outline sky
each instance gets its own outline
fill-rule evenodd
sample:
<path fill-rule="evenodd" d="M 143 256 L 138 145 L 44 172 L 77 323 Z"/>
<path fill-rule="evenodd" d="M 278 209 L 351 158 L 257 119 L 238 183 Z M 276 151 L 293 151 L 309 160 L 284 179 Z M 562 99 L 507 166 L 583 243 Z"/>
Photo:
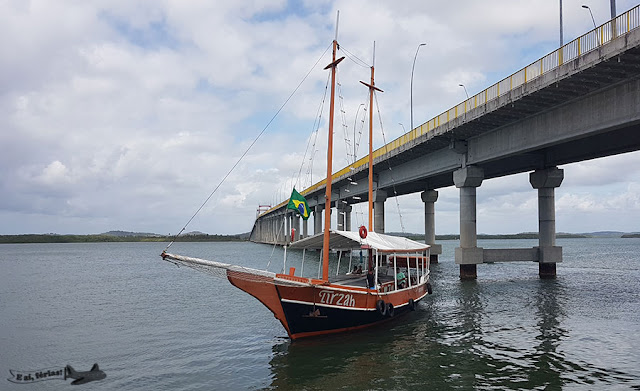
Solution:
<path fill-rule="evenodd" d="M 285 1 L 281 0 L 211 1 L 154 0 L 56 1 L 4 0 L 0 4 L 0 144 L 0 234 L 53 233 L 92 234 L 115 230 L 172 234 L 183 228 L 214 234 L 233 234 L 251 231 L 259 204 L 273 205 L 287 198 L 293 186 L 300 190 L 321 179 L 326 168 L 327 102 L 320 116 L 328 73 L 321 69 L 330 62 L 329 46 L 336 33 L 336 13 L 340 10 L 338 41 L 349 58 L 339 66 L 334 169 L 343 168 L 352 157 L 353 139 L 360 140 L 357 156 L 364 157 L 367 140 L 359 137 L 368 91 L 357 81 L 369 79 L 369 66 L 375 61 L 376 85 L 385 91 L 377 96 L 374 148 L 394 139 L 410 128 L 411 70 L 417 47 L 422 42 L 413 73 L 413 119 L 416 127 L 464 100 L 463 84 L 471 96 L 559 47 L 559 8 L 556 0 L 414 1 L 350 0 Z M 557 232 L 640 231 L 640 169 L 640 152 L 561 166 L 566 177 L 556 192 L 556 226 Z M 478 190 L 477 221 L 479 233 L 537 232 L 537 195 L 525 173 L 485 181 Z M 587 1 L 598 25 L 610 19 L 609 0 L 563 0 L 564 43 L 594 28 L 591 16 L 581 5 Z M 424 209 L 418 193 L 386 201 L 385 231 L 424 232 Z M 436 234 L 459 233 L 459 191 L 452 187 L 440 189 L 436 210 Z M 618 14 L 636 6 L 639 2 L 617 0 Z M 367 219 L 357 206 L 353 225 Z M 218 186 L 245 151 L 245 155 L 222 185 Z M 191 217 L 211 194 L 211 198 L 190 222 Z"/>

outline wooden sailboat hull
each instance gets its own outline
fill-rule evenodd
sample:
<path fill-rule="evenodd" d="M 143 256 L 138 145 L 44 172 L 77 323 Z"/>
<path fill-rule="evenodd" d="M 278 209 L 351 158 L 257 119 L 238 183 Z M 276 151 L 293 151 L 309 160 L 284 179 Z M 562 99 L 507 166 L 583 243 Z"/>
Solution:
<path fill-rule="evenodd" d="M 253 296 L 269 309 L 281 323 L 291 339 L 305 338 L 360 329 L 389 321 L 411 310 L 427 293 L 425 283 L 407 289 L 385 293 L 374 290 L 333 285 L 311 285 L 300 286 L 282 285 L 273 280 L 258 280 L 234 273 L 228 273 L 228 279 L 233 285 Z M 389 304 L 394 308 L 389 310 Z"/>

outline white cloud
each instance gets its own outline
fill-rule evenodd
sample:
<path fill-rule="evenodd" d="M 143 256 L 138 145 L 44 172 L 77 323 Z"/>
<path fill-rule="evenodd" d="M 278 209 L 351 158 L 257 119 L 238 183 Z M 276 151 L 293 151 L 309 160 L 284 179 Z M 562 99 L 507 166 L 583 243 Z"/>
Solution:
<path fill-rule="evenodd" d="M 376 41 L 376 82 L 385 92 L 378 97 L 387 142 L 409 127 L 409 91 L 412 60 L 418 43 L 427 42 L 417 58 L 414 79 L 414 121 L 416 126 L 463 100 L 462 82 L 471 95 L 555 48 L 557 44 L 557 5 L 505 0 L 448 3 L 363 1 L 314 1 L 290 3 L 283 0 L 242 2 L 110 1 L 89 2 L 7 1 L 0 4 L 0 35 L 12 38 L 0 47 L 0 146 L 0 217 L 3 233 L 58 231 L 88 233 L 119 229 L 175 233 L 231 168 L 333 39 L 336 10 L 342 11 L 339 35 L 342 46 L 368 63 L 372 60 L 372 41 Z M 257 204 L 276 203 L 287 197 L 298 173 L 327 78 L 327 72 L 315 71 L 206 207 L 192 229 L 230 234 L 250 230 Z M 609 211 L 636 210 L 639 178 L 627 167 L 639 164 L 637 154 L 568 166 L 564 184 L 557 192 L 560 220 L 586 202 Z M 487 181 L 478 191 L 479 231 L 526 230 L 536 222 L 535 195 L 525 175 Z M 356 110 L 366 99 L 366 90 L 357 81 L 368 80 L 369 69 L 347 60 L 339 75 L 347 126 L 352 127 Z M 440 189 L 440 199 L 436 205 L 438 232 L 457 232 L 457 188 Z M 422 232 L 422 205 L 417 194 L 399 199 L 406 231 Z M 565 42 L 590 28 L 590 19 L 578 5 L 565 5 Z M 321 135 L 314 146 L 313 181 L 323 177 L 326 139 Z M 342 130 L 338 126 L 334 168 L 347 162 Z M 386 207 L 390 230 L 400 230 L 394 201 Z M 606 4 L 592 6 L 596 19 L 603 22 L 608 12 Z M 527 223 L 506 225 L 512 215 L 527 215 Z M 629 1 L 618 1 L 619 12 L 636 5 Z M 302 169 L 303 185 L 309 182 L 308 167 Z M 323 115 L 319 131 L 326 131 L 327 114 Z M 362 141 L 358 156 L 363 156 L 367 143 Z M 383 144 L 379 130 L 373 144 Z M 319 65 L 329 63 L 326 55 Z"/>

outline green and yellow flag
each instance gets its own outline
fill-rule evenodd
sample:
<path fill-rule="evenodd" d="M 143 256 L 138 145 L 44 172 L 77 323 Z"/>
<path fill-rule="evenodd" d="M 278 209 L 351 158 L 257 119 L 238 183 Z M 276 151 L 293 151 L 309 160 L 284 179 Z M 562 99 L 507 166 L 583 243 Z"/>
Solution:
<path fill-rule="evenodd" d="M 287 208 L 288 209 L 296 210 L 301 216 L 304 220 L 308 219 L 310 214 L 308 205 L 306 199 L 300 194 L 294 188 L 291 195 L 288 203 Z"/>

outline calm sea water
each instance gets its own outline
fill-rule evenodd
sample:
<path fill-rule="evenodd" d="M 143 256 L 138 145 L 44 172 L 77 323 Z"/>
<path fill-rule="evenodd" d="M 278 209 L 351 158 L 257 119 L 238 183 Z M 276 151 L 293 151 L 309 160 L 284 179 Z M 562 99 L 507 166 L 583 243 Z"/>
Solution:
<path fill-rule="evenodd" d="M 640 239 L 574 239 L 557 241 L 564 249 L 564 262 L 559 265 L 556 280 L 539 280 L 536 263 L 488 264 L 478 266 L 478 281 L 460 282 L 452 253 L 458 242 L 444 241 L 441 263 L 432 266 L 433 295 L 422 301 L 414 312 L 380 328 L 315 340 L 291 343 L 279 322 L 256 300 L 221 279 L 161 261 L 162 244 L 150 243 L 0 245 L 0 373 L 0 390 L 57 390 L 69 387 L 69 380 L 52 380 L 26 385 L 9 383 L 10 370 L 31 370 L 60 367 L 69 364 L 84 372 L 97 362 L 107 375 L 106 379 L 80 386 L 97 390 L 226 390 L 249 389 L 319 390 L 504 389 L 640 389 Z M 282 269 L 282 249 L 250 243 L 177 243 L 171 248 L 173 252 L 265 269 L 271 258 L 270 270 Z M 479 241 L 484 248 L 532 247 L 535 240 Z M 314 270 L 311 262 L 304 271 Z"/>

